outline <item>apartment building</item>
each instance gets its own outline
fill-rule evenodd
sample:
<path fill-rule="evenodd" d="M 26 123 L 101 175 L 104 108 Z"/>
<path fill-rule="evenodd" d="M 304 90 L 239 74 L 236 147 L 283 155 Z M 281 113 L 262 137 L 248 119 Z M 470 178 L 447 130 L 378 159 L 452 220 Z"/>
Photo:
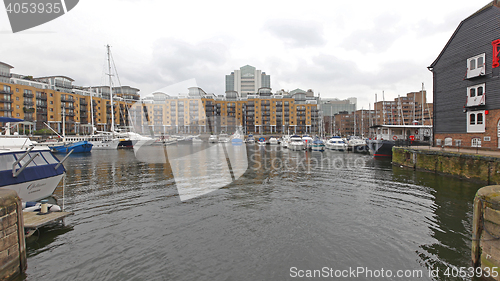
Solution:
<path fill-rule="evenodd" d="M 64 127 L 66 134 L 76 134 L 90 132 L 92 121 L 98 130 L 109 130 L 111 125 L 111 106 L 109 98 L 109 86 L 105 95 L 105 87 L 80 87 L 73 85 L 74 80 L 70 77 L 60 76 L 33 77 L 16 74 L 9 71 L 14 67 L 4 63 L 0 63 L 0 116 L 19 118 L 31 123 L 33 130 L 38 130 L 49 126 L 61 135 Z M 119 126 L 128 126 L 128 110 L 135 101 L 139 100 L 139 90 L 126 86 L 113 88 L 113 91 L 121 92 L 114 102 L 115 123 Z"/>
<path fill-rule="evenodd" d="M 133 123 L 137 125 L 136 130 L 146 133 L 150 132 L 156 135 L 169 134 L 193 134 L 206 133 L 217 134 L 222 132 L 233 133 L 240 127 L 247 134 L 264 134 L 311 133 L 318 132 L 319 120 L 319 112 L 316 98 L 306 97 L 307 93 L 312 93 L 312 90 L 306 92 L 299 89 L 289 92 L 281 91 L 273 94 L 270 88 L 262 88 L 253 94 L 248 94 L 246 98 L 230 99 L 212 94 L 208 94 L 198 87 L 192 87 L 187 94 L 181 94 L 177 96 L 170 96 L 165 93 L 155 93 L 150 97 L 144 99 L 131 109 Z"/>

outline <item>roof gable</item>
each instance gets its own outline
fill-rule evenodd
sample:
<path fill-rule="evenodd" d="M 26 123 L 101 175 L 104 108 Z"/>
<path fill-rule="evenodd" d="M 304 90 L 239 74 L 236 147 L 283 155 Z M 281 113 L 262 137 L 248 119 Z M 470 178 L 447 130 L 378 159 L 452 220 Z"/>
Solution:
<path fill-rule="evenodd" d="M 500 10 L 499 6 L 500 4 L 500 0 L 494 0 L 483 7 L 471 15 L 460 22 L 460 23 L 450 38 L 447 43 L 438 56 L 430 66 L 427 67 L 430 71 L 438 62 L 457 34 L 465 22 L 478 15 L 492 8 Z"/>

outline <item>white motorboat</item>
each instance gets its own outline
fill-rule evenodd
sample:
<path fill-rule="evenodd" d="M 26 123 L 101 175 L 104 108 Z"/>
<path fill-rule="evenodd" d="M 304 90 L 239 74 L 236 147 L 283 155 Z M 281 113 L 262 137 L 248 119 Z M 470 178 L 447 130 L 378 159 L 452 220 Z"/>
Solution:
<path fill-rule="evenodd" d="M 347 151 L 347 145 L 343 139 L 341 137 L 337 136 L 333 136 L 333 137 L 326 141 L 325 146 L 327 149 L 341 151 Z"/>
<path fill-rule="evenodd" d="M 208 140 L 209 143 L 217 143 L 218 141 L 218 139 L 216 135 L 211 135 Z"/>
<path fill-rule="evenodd" d="M 98 132 L 97 134 L 80 136 L 74 136 L 66 137 L 66 141 L 72 142 L 87 141 L 93 145 L 91 150 L 113 149 L 117 149 L 120 139 L 116 137 L 113 137 L 111 133 L 107 132 Z"/>
<path fill-rule="evenodd" d="M 37 201 L 51 196 L 62 178 L 65 172 L 64 166 L 62 164 L 66 158 L 61 163 L 51 152 L 48 146 L 34 146 L 28 137 L 10 137 L 2 136 L 0 139 L 0 179 L 0 187 L 16 191 L 23 202 L 33 201 Z M 0 116 L 0 123 L 2 118 Z"/>
<path fill-rule="evenodd" d="M 269 140 L 269 144 L 272 145 L 278 145 L 279 143 L 278 138 L 274 137 L 270 137 Z"/>
<path fill-rule="evenodd" d="M 307 135 L 303 135 L 305 136 L 302 136 L 302 140 L 303 140 L 306 146 L 306 149 L 308 149 L 312 147 L 313 138 Z"/>
<path fill-rule="evenodd" d="M 292 135 L 288 144 L 288 148 L 291 150 L 299 151 L 300 150 L 304 150 L 306 147 L 306 145 L 302 138 L 303 137 L 301 137 L 297 135 Z"/>
<path fill-rule="evenodd" d="M 280 143 L 281 147 L 286 148 L 288 147 L 290 140 L 290 136 L 286 135 L 282 137 Z"/>
<path fill-rule="evenodd" d="M 348 141 L 347 146 L 348 144 L 348 150 L 350 151 L 364 153 L 369 153 L 369 150 L 367 144 L 365 140 L 358 136 L 352 136 Z"/>
<path fill-rule="evenodd" d="M 226 143 L 230 141 L 230 139 L 228 135 L 224 133 L 223 133 L 219 135 L 218 140 L 219 143 Z"/>
<path fill-rule="evenodd" d="M 246 140 L 246 143 L 250 144 L 254 144 L 255 143 L 255 139 L 253 135 L 251 134 L 249 135 L 248 136 Z"/>
<path fill-rule="evenodd" d="M 192 142 L 193 144 L 196 143 L 201 143 L 205 142 L 198 136 L 196 136 L 192 138 Z"/>

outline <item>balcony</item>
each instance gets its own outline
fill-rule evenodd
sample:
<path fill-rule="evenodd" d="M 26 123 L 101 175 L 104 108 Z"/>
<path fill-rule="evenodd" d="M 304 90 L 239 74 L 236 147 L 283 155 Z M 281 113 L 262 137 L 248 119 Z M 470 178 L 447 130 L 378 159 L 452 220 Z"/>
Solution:
<path fill-rule="evenodd" d="M 47 94 L 43 93 L 39 94 L 36 94 L 36 99 L 39 100 L 47 100 Z"/>
<path fill-rule="evenodd" d="M 34 94 L 32 93 L 25 93 L 27 92 L 23 93 L 23 97 L 28 98 L 33 98 L 34 96 Z"/>
<path fill-rule="evenodd" d="M 74 101 L 73 97 L 71 96 L 69 96 L 61 95 L 61 101 L 64 102 L 69 102 L 73 103 Z"/>
<path fill-rule="evenodd" d="M 12 112 L 14 110 L 10 107 L 0 107 L 0 111 L 8 111 Z"/>
<path fill-rule="evenodd" d="M 13 103 L 13 101 L 9 99 L 0 98 L 0 102 L 5 103 Z"/>
<path fill-rule="evenodd" d="M 24 106 L 29 107 L 33 107 L 34 106 L 34 102 L 32 101 L 24 101 L 23 104 Z"/>
<path fill-rule="evenodd" d="M 0 93 L 3 94 L 8 94 L 12 95 L 14 93 L 11 91 L 6 91 L 2 89 L 1 91 L 0 89 Z"/>

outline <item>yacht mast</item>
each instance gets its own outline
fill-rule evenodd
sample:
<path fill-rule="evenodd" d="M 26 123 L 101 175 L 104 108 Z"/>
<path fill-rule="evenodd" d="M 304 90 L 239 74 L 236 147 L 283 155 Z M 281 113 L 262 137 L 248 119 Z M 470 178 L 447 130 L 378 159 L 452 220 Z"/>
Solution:
<path fill-rule="evenodd" d="M 422 99 L 422 105 L 421 103 L 422 111 L 422 125 L 424 125 L 424 83 L 422 83 L 422 93 L 421 91 Z"/>
<path fill-rule="evenodd" d="M 90 87 L 90 98 L 91 120 L 91 125 L 92 127 L 91 126 L 92 133 L 90 134 L 94 135 L 95 134 L 94 129 L 94 119 L 93 104 L 93 100 L 92 87 Z"/>
<path fill-rule="evenodd" d="M 112 77 L 111 79 L 112 74 L 111 70 L 110 53 L 110 48 L 109 44 L 105 47 L 107 47 L 108 67 L 109 74 L 108 72 L 109 80 L 109 86 L 110 96 L 111 114 L 111 131 L 114 138 L 114 110 L 113 101 L 112 82 Z"/>

